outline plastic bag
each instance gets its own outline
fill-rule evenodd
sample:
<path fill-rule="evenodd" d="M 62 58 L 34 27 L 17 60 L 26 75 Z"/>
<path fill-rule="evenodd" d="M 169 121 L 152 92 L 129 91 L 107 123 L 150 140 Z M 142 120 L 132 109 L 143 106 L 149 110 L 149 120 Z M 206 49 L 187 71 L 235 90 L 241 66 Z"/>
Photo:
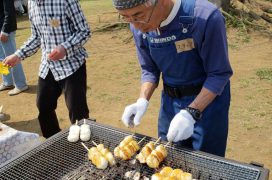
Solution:
<path fill-rule="evenodd" d="M 0 74 L 7 75 L 10 73 L 9 70 L 8 66 L 6 66 L 2 63 L 0 61 Z"/>

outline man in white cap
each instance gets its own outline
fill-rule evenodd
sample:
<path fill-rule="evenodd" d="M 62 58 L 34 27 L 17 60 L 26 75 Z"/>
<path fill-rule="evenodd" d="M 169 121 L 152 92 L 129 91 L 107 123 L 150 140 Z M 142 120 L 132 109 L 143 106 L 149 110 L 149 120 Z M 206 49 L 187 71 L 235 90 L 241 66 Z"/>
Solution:
<path fill-rule="evenodd" d="M 172 141 L 186 147 L 207 152 L 221 156 L 225 156 L 228 130 L 228 117 L 230 102 L 230 84 L 229 79 L 233 73 L 229 62 L 228 55 L 226 32 L 224 18 L 218 9 L 212 4 L 205 0 L 113 0 L 113 4 L 124 20 L 130 23 L 136 46 L 139 61 L 142 71 L 142 82 L 140 95 L 136 103 L 131 104 L 125 108 L 122 118 L 123 123 L 127 126 L 139 125 L 143 116 L 147 109 L 151 96 L 158 85 L 161 73 L 164 86 L 162 93 L 161 106 L 158 122 L 158 135 L 164 140 Z"/>

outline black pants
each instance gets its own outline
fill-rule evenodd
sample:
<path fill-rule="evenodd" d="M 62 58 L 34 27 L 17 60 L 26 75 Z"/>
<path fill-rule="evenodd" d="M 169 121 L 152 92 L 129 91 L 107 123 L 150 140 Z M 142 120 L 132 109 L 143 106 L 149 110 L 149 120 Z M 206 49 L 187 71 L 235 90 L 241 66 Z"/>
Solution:
<path fill-rule="evenodd" d="M 61 94 L 64 93 L 66 105 L 69 111 L 69 115 L 71 123 L 75 123 L 75 121 L 85 118 L 89 118 L 89 110 L 87 105 L 86 94 L 87 87 L 86 82 L 86 64 L 83 64 L 75 73 L 64 79 L 59 81 L 56 81 L 53 76 L 51 71 L 49 70 L 47 77 L 45 79 L 39 78 L 38 83 L 37 101 L 37 105 L 39 112 L 38 117 L 42 132 L 44 137 L 47 138 L 59 132 L 60 129 L 57 117 L 55 111 L 57 107 L 57 101 Z"/>

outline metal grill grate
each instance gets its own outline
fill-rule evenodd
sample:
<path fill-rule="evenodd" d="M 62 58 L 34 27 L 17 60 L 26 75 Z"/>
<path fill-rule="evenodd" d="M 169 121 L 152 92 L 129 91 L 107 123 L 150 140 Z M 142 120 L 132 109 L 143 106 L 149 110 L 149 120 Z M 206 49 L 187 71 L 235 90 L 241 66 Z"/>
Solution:
<path fill-rule="evenodd" d="M 141 178 L 150 177 L 156 170 L 151 169 L 137 162 L 133 165 L 128 161 L 118 161 L 116 166 L 108 168 L 104 170 L 97 170 L 88 160 L 87 153 L 80 143 L 69 143 L 67 140 L 68 130 L 66 130 L 61 132 L 49 139 L 44 143 L 38 146 L 34 149 L 6 164 L 0 167 L 0 180 L 41 179 L 48 179 L 52 180 L 56 179 L 71 180 L 98 179 L 124 179 L 124 174 L 128 171 L 135 170 L 141 174 Z M 162 166 L 170 166 L 173 168 L 180 168 L 185 171 L 192 173 L 195 179 L 204 180 L 235 180 L 249 180 L 268 179 L 268 170 L 250 165 L 236 162 L 204 153 L 191 151 L 186 149 L 177 148 L 172 146 L 167 148 L 169 153 L 167 159 L 163 162 Z M 112 151 L 125 136 L 129 135 L 129 133 L 116 129 L 98 124 L 94 122 L 88 121 L 91 126 L 92 136 L 92 140 L 98 143 L 102 143 Z M 141 144 L 142 146 L 151 140 L 156 141 L 148 136 Z M 139 141 L 143 136 L 138 134 L 134 136 Z M 90 141 L 85 144 L 89 147 L 93 146 Z"/>

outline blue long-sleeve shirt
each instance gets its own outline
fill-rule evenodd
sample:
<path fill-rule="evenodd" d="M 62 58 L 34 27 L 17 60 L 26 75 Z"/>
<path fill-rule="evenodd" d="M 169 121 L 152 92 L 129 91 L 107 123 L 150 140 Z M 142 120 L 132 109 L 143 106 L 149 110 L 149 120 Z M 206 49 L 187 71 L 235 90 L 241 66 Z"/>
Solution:
<path fill-rule="evenodd" d="M 171 48 L 171 43 L 174 44 L 178 36 L 175 30 L 180 19 L 181 7 L 179 10 L 175 18 L 167 25 L 160 28 L 161 34 L 157 34 L 156 32 L 150 32 L 146 34 L 141 33 L 140 31 L 131 26 L 131 30 L 134 36 L 139 61 L 142 71 L 142 82 L 149 82 L 158 83 L 161 72 L 164 83 L 174 86 L 179 86 L 195 84 L 203 84 L 203 86 L 216 94 L 220 95 L 229 79 L 233 73 L 230 64 L 228 56 L 228 51 L 225 24 L 224 18 L 219 10 L 213 5 L 207 1 L 203 0 L 196 0 L 194 11 L 194 22 L 191 27 L 191 34 L 194 44 L 194 49 L 196 60 L 189 60 L 185 58 L 184 62 L 171 61 L 166 58 L 161 60 L 156 53 L 161 54 L 160 47 L 163 43 L 168 45 L 163 46 L 169 46 L 169 48 L 164 48 L 165 53 L 170 55 L 168 56 L 174 56 L 183 57 L 173 48 Z M 152 37 L 151 41 L 147 40 L 146 36 Z M 186 52 L 182 52 L 186 57 Z M 180 29 L 180 35 L 182 32 Z"/>

